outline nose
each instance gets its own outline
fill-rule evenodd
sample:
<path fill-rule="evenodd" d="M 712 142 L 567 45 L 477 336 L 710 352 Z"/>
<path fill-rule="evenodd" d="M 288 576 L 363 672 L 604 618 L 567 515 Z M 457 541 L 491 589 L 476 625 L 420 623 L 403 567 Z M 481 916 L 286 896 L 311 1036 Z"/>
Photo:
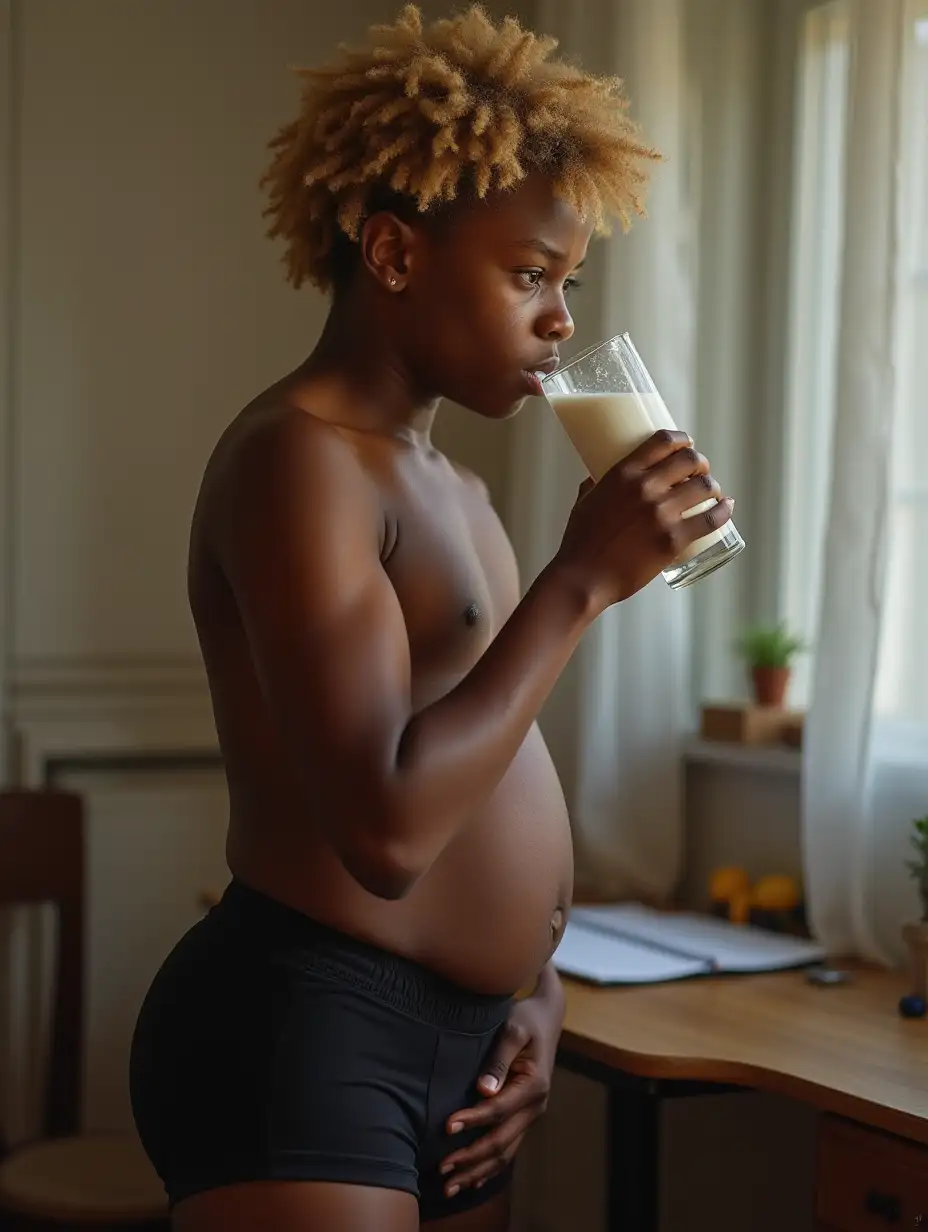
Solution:
<path fill-rule="evenodd" d="M 575 327 L 564 296 L 560 295 L 555 303 L 539 317 L 536 323 L 536 334 L 545 341 L 557 343 L 568 341 L 574 333 Z"/>

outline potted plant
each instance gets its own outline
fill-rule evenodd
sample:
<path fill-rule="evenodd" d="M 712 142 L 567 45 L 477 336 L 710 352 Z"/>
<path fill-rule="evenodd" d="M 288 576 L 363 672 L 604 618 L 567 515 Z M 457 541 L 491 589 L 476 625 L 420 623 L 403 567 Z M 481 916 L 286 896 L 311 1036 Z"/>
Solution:
<path fill-rule="evenodd" d="M 739 649 L 750 670 L 756 704 L 761 706 L 780 707 L 784 705 L 792 669 L 792 663 L 795 656 L 806 648 L 802 639 L 790 633 L 784 622 L 771 626 L 759 625 L 749 628 L 742 636 L 739 643 Z"/>
<path fill-rule="evenodd" d="M 912 981 L 912 994 L 923 999 L 928 999 L 928 816 L 913 820 L 910 841 L 916 857 L 907 861 L 907 867 L 917 885 L 921 908 L 919 921 L 903 926 L 903 936 L 909 951 Z"/>

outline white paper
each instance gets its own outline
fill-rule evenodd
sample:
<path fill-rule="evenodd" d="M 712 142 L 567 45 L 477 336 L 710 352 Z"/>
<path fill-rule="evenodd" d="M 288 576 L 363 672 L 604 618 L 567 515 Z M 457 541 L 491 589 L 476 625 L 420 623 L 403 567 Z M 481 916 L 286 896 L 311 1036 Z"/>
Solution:
<path fill-rule="evenodd" d="M 636 942 L 658 947 L 681 958 L 704 962 L 713 970 L 726 973 L 744 973 L 783 970 L 821 961 L 826 957 L 823 948 L 814 942 L 745 925 L 737 925 L 708 916 L 660 912 L 638 904 L 617 905 L 575 908 L 571 920 L 598 928 L 632 945 Z"/>
<path fill-rule="evenodd" d="M 685 978 L 708 972 L 708 965 L 702 960 L 683 959 L 652 947 L 626 941 L 601 929 L 591 929 L 580 920 L 570 919 L 553 960 L 557 969 L 564 974 L 602 984 L 647 984 Z"/>

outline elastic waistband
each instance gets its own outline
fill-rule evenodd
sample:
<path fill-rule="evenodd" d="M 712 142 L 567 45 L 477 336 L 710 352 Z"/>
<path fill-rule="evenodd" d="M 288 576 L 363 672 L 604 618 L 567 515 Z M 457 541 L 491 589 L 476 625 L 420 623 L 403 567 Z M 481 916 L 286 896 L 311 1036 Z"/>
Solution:
<path fill-rule="evenodd" d="M 405 1014 L 440 1028 L 479 1035 L 497 1028 L 507 1017 L 513 996 L 479 994 L 463 988 L 414 961 L 330 927 L 250 887 L 234 878 L 210 914 L 215 922 L 233 926 L 253 943 L 287 953 L 308 970 L 352 985 Z"/>

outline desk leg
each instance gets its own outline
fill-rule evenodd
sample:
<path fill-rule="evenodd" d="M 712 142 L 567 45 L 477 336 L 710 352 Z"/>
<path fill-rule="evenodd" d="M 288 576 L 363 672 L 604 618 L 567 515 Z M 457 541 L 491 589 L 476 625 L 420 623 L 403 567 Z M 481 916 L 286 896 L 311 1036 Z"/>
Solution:
<path fill-rule="evenodd" d="M 660 1144 L 661 1097 L 657 1083 L 644 1083 L 632 1086 L 610 1084 L 607 1088 L 607 1195 L 606 1232 L 659 1232 Z"/>

